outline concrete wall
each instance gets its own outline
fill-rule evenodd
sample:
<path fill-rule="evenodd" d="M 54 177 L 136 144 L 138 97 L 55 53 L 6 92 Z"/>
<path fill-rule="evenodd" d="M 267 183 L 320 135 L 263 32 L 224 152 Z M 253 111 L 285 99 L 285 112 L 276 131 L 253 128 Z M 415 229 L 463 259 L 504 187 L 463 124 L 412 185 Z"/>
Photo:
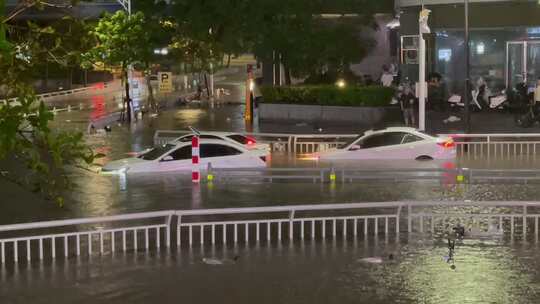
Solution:
<path fill-rule="evenodd" d="M 399 107 L 351 107 L 329 106 L 305 105 L 279 104 L 271 104 L 263 103 L 259 105 L 259 119 L 262 121 L 282 121 L 286 120 L 292 122 L 321 122 L 344 123 L 349 123 L 365 125 L 374 125 L 386 122 L 401 121 L 401 113 Z"/>

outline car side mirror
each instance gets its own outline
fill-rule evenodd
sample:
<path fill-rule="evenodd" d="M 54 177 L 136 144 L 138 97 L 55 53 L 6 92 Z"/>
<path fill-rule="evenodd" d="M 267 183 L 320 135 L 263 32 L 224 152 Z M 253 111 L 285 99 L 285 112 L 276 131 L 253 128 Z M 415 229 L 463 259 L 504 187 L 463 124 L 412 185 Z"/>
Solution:
<path fill-rule="evenodd" d="M 173 159 L 173 157 L 169 155 L 168 155 L 164 157 L 163 157 L 161 161 L 167 162 L 168 161 L 172 161 Z"/>
<path fill-rule="evenodd" d="M 361 149 L 361 146 L 359 145 L 352 145 L 349 149 L 349 151 L 356 151 Z"/>

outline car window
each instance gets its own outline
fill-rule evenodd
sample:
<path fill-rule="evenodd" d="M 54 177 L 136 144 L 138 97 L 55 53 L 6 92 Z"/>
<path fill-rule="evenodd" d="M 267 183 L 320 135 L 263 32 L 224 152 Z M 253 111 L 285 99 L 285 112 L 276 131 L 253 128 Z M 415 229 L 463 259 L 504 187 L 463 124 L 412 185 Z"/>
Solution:
<path fill-rule="evenodd" d="M 394 145 L 398 145 L 401 144 L 403 137 L 408 133 L 400 132 L 388 132 L 384 133 L 374 134 L 369 136 L 362 140 L 358 143 L 362 149 L 374 148 L 378 147 Z"/>
<path fill-rule="evenodd" d="M 169 157 L 170 155 L 173 159 L 174 160 L 180 160 L 191 159 L 192 157 L 192 147 L 190 146 L 184 146 L 168 154 Z"/>
<path fill-rule="evenodd" d="M 179 138 L 178 141 L 181 142 L 191 142 L 192 139 L 194 135 L 192 134 L 191 134 Z M 200 135 L 199 138 L 204 139 L 216 139 L 221 140 L 222 138 L 218 136 L 213 135 L 203 134 L 204 135 Z"/>
<path fill-rule="evenodd" d="M 410 133 L 406 133 L 403 137 L 402 142 L 402 144 L 411 143 L 423 140 L 424 139 L 416 135 Z"/>
<path fill-rule="evenodd" d="M 167 144 L 155 148 L 137 157 L 146 160 L 155 160 L 157 159 L 164 154 L 171 150 L 176 146 L 172 144 Z"/>
<path fill-rule="evenodd" d="M 338 147 L 341 149 L 347 147 L 353 143 L 355 143 L 356 142 L 366 134 L 362 133 L 358 136 L 348 140 L 343 144 Z M 360 142 L 356 143 L 359 144 L 360 144 Z"/>
<path fill-rule="evenodd" d="M 246 137 L 242 135 L 238 134 L 236 134 L 227 136 L 229 138 L 243 145 L 248 144 L 249 139 Z"/>
<path fill-rule="evenodd" d="M 242 153 L 241 151 L 235 148 L 226 145 L 214 144 L 202 144 L 200 148 L 200 154 L 201 158 L 206 158 L 217 157 L 226 156 L 237 155 Z"/>

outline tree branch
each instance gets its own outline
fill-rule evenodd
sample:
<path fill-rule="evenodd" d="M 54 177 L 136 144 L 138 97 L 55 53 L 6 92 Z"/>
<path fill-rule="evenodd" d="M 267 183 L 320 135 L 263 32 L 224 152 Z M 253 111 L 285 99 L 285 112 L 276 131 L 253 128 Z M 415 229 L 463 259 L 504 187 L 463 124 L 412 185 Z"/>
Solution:
<path fill-rule="evenodd" d="M 28 3 L 24 5 L 20 8 L 14 11 L 14 12 L 1 22 L 2 23 L 6 23 L 8 22 L 26 10 L 36 5 L 37 4 L 37 0 L 36 2 Z"/>
<path fill-rule="evenodd" d="M 10 21 L 14 18 L 22 13 L 28 9 L 33 7 L 37 5 L 38 3 L 45 6 L 55 8 L 70 8 L 74 7 L 70 4 L 65 5 L 57 4 L 36 0 L 33 0 L 35 1 L 25 3 L 22 7 L 18 9 L 1 22 L 2 23 L 6 23 Z"/>

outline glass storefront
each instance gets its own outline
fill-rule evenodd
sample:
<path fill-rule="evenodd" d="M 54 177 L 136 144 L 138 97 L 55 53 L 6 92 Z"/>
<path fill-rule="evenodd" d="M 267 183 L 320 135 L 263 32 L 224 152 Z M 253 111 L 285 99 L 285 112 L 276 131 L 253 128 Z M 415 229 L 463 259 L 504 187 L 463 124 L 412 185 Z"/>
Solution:
<path fill-rule="evenodd" d="M 473 84 L 481 77 L 486 81 L 491 91 L 496 92 L 525 80 L 529 86 L 534 86 L 540 76 L 540 28 L 499 28 L 495 29 L 471 29 L 470 34 L 470 74 Z M 462 94 L 466 72 L 465 68 L 464 37 L 464 30 L 436 30 L 434 70 L 442 75 L 447 85 L 449 93 Z"/>

